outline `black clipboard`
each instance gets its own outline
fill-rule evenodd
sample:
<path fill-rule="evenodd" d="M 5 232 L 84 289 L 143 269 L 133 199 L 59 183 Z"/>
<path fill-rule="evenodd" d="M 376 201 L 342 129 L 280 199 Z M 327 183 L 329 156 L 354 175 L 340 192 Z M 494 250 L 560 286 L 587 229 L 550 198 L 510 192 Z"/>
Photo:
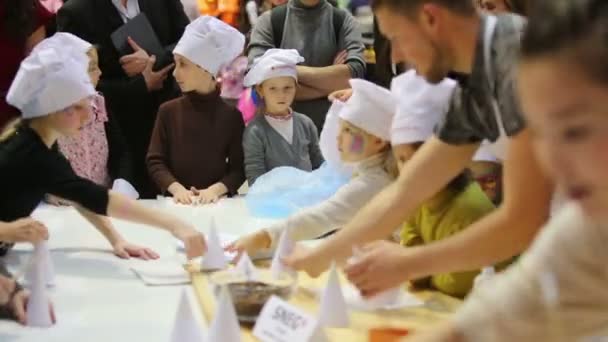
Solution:
<path fill-rule="evenodd" d="M 130 54 L 134 52 L 128 42 L 127 38 L 130 37 L 151 56 L 153 55 L 157 58 L 153 70 L 158 70 L 165 66 L 169 65 L 171 61 L 166 57 L 166 53 L 163 46 L 160 42 L 145 13 L 142 12 L 131 19 L 111 34 L 111 41 L 121 57 Z"/>

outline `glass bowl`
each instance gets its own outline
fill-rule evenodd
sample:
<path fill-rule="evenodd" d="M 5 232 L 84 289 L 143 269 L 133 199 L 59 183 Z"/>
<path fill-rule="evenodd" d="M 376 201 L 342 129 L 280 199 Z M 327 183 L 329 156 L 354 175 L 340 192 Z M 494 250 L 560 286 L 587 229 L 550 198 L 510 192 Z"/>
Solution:
<path fill-rule="evenodd" d="M 295 288 L 296 278 L 288 273 L 281 273 L 278 278 L 274 278 L 269 270 L 263 269 L 256 269 L 254 276 L 250 279 L 232 269 L 214 273 L 210 277 L 210 281 L 213 286 L 213 290 L 216 298 L 218 298 L 222 287 L 226 286 L 228 292 L 231 297 L 239 322 L 247 324 L 254 324 L 258 317 L 262 309 L 270 297 L 274 295 L 286 301 L 290 298 Z"/>

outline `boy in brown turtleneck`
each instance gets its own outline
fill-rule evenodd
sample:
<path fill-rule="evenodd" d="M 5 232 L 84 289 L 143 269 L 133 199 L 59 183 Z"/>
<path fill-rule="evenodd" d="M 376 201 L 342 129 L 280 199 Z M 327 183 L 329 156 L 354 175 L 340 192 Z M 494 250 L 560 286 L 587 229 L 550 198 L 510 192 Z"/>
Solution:
<path fill-rule="evenodd" d="M 234 108 L 223 102 L 215 77 L 222 66 L 229 63 L 241 54 L 244 44 L 244 37 L 238 31 L 217 19 L 209 16 L 204 16 L 192 22 L 186 29 L 184 35 L 174 50 L 175 66 L 174 76 L 184 95 L 161 106 L 151 140 L 146 162 L 151 177 L 163 193 L 170 193 L 176 202 L 185 204 L 214 202 L 223 196 L 235 194 L 244 181 L 242 137 L 244 129 L 244 124 L 241 114 Z"/>

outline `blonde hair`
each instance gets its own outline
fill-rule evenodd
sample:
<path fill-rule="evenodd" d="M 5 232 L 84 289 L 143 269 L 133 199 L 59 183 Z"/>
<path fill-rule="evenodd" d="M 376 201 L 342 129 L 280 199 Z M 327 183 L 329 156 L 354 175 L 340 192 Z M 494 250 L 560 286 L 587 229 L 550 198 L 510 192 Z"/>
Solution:
<path fill-rule="evenodd" d="M 392 179 L 397 179 L 399 176 L 399 171 L 398 164 L 397 160 L 392 152 L 392 150 L 389 145 L 386 159 L 384 163 L 384 168 L 386 172 L 390 175 Z"/>
<path fill-rule="evenodd" d="M 4 142 L 10 138 L 17 132 L 19 128 L 26 126 L 29 122 L 29 120 L 20 118 L 16 118 L 8 123 L 4 128 L 0 134 L 0 142 Z"/>

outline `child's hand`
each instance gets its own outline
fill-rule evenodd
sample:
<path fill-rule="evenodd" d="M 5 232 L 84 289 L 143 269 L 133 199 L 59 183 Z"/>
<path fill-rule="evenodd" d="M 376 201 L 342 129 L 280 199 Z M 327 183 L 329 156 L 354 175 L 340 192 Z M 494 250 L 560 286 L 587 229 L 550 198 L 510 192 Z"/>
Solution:
<path fill-rule="evenodd" d="M 193 187 L 192 186 L 191 191 L 198 199 L 198 204 L 207 204 L 214 203 L 218 202 L 220 198 L 223 194 L 221 194 L 217 191 L 211 187 L 204 190 L 199 190 Z"/>
<path fill-rule="evenodd" d="M 120 258 L 125 259 L 129 259 L 130 257 L 134 257 L 145 260 L 154 260 L 160 257 L 156 252 L 148 248 L 143 247 L 131 244 L 123 240 L 121 240 L 113 244 L 114 254 Z"/>
<path fill-rule="evenodd" d="M 226 251 L 231 252 L 236 252 L 237 255 L 233 261 L 237 263 L 244 251 L 249 255 L 252 255 L 261 250 L 266 249 L 270 246 L 271 240 L 269 234 L 264 230 L 261 230 L 245 236 L 233 242 L 225 248 Z"/>
<path fill-rule="evenodd" d="M 184 244 L 188 260 L 201 256 L 204 254 L 207 248 L 205 238 L 203 234 L 199 232 L 193 227 L 181 225 L 176 227 L 172 229 L 173 236 L 182 241 Z"/>
<path fill-rule="evenodd" d="M 331 260 L 320 258 L 317 254 L 315 249 L 310 249 L 296 244 L 296 246 L 291 254 L 281 260 L 285 265 L 297 270 L 303 270 L 310 276 L 314 278 L 318 277 L 321 273 L 330 267 Z"/>
<path fill-rule="evenodd" d="M 173 198 L 176 203 L 191 205 L 193 203 L 192 200 L 193 193 L 192 192 L 185 189 L 183 191 L 179 191 L 174 194 Z"/>
<path fill-rule="evenodd" d="M 47 227 L 43 224 L 30 218 L 26 218 L 0 225 L 0 238 L 2 241 L 13 242 L 28 242 L 35 243 L 49 239 L 49 233 Z"/>

